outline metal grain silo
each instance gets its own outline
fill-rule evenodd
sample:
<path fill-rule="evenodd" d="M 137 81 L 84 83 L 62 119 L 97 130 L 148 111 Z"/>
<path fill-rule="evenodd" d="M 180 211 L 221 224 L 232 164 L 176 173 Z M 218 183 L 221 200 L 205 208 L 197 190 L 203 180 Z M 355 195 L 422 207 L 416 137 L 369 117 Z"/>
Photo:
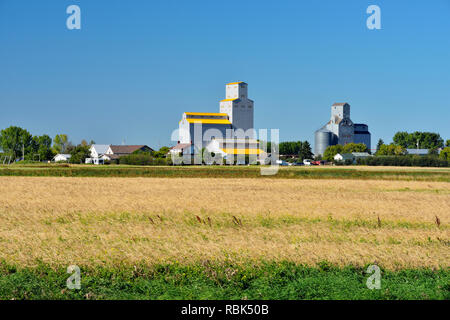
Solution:
<path fill-rule="evenodd" d="M 315 132 L 315 145 L 314 150 L 315 156 L 322 155 L 327 147 L 334 144 L 333 141 L 333 133 L 325 128 L 321 128 Z"/>

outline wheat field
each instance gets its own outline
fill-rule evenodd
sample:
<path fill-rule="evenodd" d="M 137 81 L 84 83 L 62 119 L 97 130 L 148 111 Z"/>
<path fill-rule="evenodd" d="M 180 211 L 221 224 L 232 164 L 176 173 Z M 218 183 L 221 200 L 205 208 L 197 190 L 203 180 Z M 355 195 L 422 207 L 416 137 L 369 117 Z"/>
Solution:
<path fill-rule="evenodd" d="M 58 177 L 0 177 L 0 260 L 24 266 L 32 266 L 42 262 L 55 266 L 75 264 L 96 266 L 97 265 L 179 263 L 210 261 L 243 263 L 266 260 L 286 260 L 309 265 L 325 260 L 341 266 L 351 264 L 360 266 L 375 262 L 389 269 L 450 266 L 450 233 L 448 223 L 450 216 L 450 183 L 440 182 L 358 180 L 234 179 L 184 178 L 80 178 Z"/>

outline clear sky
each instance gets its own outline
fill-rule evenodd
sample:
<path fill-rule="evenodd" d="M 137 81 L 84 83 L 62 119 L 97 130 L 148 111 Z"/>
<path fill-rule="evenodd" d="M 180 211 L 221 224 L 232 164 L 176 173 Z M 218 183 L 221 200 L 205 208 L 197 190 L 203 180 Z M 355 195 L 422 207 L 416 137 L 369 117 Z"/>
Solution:
<path fill-rule="evenodd" d="M 352 106 L 351 117 L 354 122 L 368 123 L 374 145 L 379 137 L 389 143 L 396 131 L 438 131 L 445 140 L 450 138 L 450 0 L 417 1 L 409 0 L 300 1 L 226 0 L 103 1 L 97 0 L 52 0 L 40 1 L 0 0 L 0 128 L 16 125 L 26 128 L 34 135 L 66 133 L 75 144 L 84 139 L 106 144 L 146 144 L 154 148 L 171 144 L 170 135 L 185 111 L 218 112 L 220 100 L 225 97 L 225 83 L 242 80 L 249 84 L 249 97 L 255 101 L 255 128 L 279 128 L 281 141 L 308 140 L 313 144 L 314 132 L 329 120 L 331 103 L 348 102 Z M 81 7 L 81 30 L 68 30 L 66 26 L 66 7 L 75 3 Z M 367 7 L 373 3 L 381 8 L 381 30 L 370 30 L 366 27 Z"/>

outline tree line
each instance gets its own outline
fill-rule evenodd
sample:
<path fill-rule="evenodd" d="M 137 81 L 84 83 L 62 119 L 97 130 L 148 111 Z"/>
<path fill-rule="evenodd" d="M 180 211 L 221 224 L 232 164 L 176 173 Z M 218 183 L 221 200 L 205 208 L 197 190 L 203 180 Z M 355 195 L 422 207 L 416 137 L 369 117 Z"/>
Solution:
<path fill-rule="evenodd" d="M 53 139 L 45 134 L 41 136 L 34 136 L 25 129 L 15 126 L 11 126 L 0 131 L 0 149 L 4 151 L 0 154 L 11 159 L 11 161 L 50 161 L 58 154 L 70 154 L 69 163 L 85 163 L 85 159 L 90 157 L 90 146 L 96 143 L 92 140 L 89 142 L 83 139 L 80 143 L 76 145 L 71 142 L 66 134 L 58 134 Z M 120 158 L 121 164 L 167 164 L 166 156 L 169 151 L 168 147 L 162 146 L 159 151 L 147 152 L 137 151 L 134 153 Z M 117 159 L 115 163 L 119 163 Z"/>
<path fill-rule="evenodd" d="M 47 161 L 52 160 L 57 153 L 71 154 L 71 162 L 77 163 L 84 162 L 84 159 L 90 155 L 89 147 L 96 142 L 92 141 L 89 144 L 86 140 L 82 140 L 80 144 L 74 146 L 66 134 L 57 134 L 54 139 L 50 138 L 47 134 L 40 136 L 33 136 L 28 130 L 15 126 L 11 126 L 0 131 L 0 148 L 3 152 L 3 156 L 10 157 L 14 161 L 18 160 L 33 161 Z"/>
<path fill-rule="evenodd" d="M 444 163 L 432 159 L 433 156 L 444 161 L 450 161 L 450 139 L 445 141 L 438 133 L 428 132 L 421 132 L 417 131 L 412 133 L 404 132 L 397 132 L 393 138 L 393 142 L 389 144 L 385 144 L 383 140 L 379 139 L 376 149 L 375 156 L 390 156 L 391 158 L 383 160 L 373 158 L 363 162 L 370 165 L 375 165 L 375 163 L 386 163 L 387 166 L 390 163 L 400 163 L 397 165 L 410 165 L 414 164 L 427 165 L 434 163 L 441 167 Z M 324 160 L 333 161 L 336 154 L 340 153 L 365 152 L 370 152 L 364 144 L 359 144 L 352 143 L 345 145 L 335 145 L 327 147 L 323 155 Z M 421 160 L 409 159 L 402 159 L 392 160 L 397 156 L 402 156 L 407 155 L 407 149 L 428 149 L 428 154 L 432 157 Z"/>

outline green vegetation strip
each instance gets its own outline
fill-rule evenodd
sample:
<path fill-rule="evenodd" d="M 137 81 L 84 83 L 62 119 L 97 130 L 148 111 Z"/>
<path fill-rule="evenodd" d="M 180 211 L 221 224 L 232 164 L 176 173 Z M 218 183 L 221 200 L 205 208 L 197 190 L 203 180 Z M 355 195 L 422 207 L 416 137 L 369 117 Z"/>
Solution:
<path fill-rule="evenodd" d="M 157 177 L 180 178 L 184 177 L 189 178 L 260 178 L 323 179 L 368 179 L 391 180 L 406 180 L 450 182 L 450 171 L 416 170 L 412 171 L 404 170 L 366 170 L 335 168 L 281 168 L 276 175 L 261 175 L 260 166 L 242 167 L 201 166 L 193 167 L 167 167 L 157 166 L 153 167 L 125 166 L 76 166 L 72 167 L 54 166 L 34 166 L 26 167 L 4 166 L 0 168 L 0 176 L 51 176 L 74 177 Z"/>
<path fill-rule="evenodd" d="M 0 299 L 234 299 L 393 299 L 450 299 L 450 273 L 448 269 L 433 270 L 425 269 L 393 271 L 381 271 L 381 289 L 367 289 L 366 282 L 370 274 L 365 274 L 365 268 L 347 267 L 339 268 L 323 262 L 314 267 L 302 266 L 287 262 L 268 262 L 255 265 L 213 264 L 206 262 L 201 265 L 184 265 L 174 264 L 149 267 L 143 266 L 107 268 L 103 267 L 93 268 L 81 268 L 81 289 L 67 289 L 66 282 L 69 275 L 64 267 L 55 269 L 43 264 L 30 268 L 18 268 L 4 263 L 0 263 Z"/>

